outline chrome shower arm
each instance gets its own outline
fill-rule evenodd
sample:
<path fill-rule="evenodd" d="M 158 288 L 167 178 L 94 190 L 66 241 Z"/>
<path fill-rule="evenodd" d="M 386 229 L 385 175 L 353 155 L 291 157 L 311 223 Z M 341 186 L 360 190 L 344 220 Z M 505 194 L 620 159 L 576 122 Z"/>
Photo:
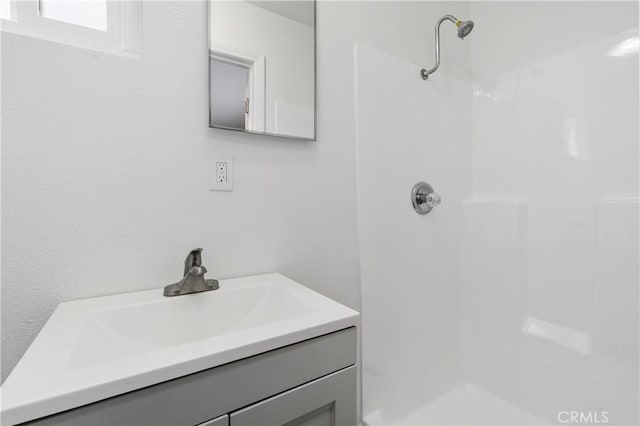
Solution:
<path fill-rule="evenodd" d="M 455 24 L 458 22 L 458 19 L 451 15 L 445 15 L 437 21 L 435 28 L 435 65 L 431 68 L 427 70 L 423 68 L 421 71 L 421 76 L 425 81 L 428 77 L 428 76 L 437 70 L 440 64 L 440 27 L 443 22 L 448 20 Z"/>
<path fill-rule="evenodd" d="M 458 29 L 457 34 L 459 39 L 464 39 L 474 29 L 474 22 L 470 20 L 464 22 L 451 15 L 443 15 L 437 22 L 435 28 L 435 57 L 436 61 L 434 66 L 430 69 L 421 69 L 420 73 L 423 80 L 427 80 L 429 75 L 435 72 L 438 68 L 440 64 L 440 26 L 445 21 L 451 21 Z"/>

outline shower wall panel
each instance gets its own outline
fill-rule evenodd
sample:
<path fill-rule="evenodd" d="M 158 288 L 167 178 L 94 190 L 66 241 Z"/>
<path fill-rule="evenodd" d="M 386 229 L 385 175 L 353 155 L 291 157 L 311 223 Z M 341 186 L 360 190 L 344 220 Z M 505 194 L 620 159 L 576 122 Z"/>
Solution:
<path fill-rule="evenodd" d="M 638 218 L 639 139 L 638 34 L 637 27 L 510 69 L 474 85 L 473 195 L 464 203 L 467 222 L 463 255 L 463 294 L 466 317 L 464 354 L 465 374 L 469 381 L 552 423 L 561 423 L 565 411 L 577 411 L 602 420 L 606 413 L 609 424 L 638 424 L 638 287 L 639 283 Z"/>
<path fill-rule="evenodd" d="M 359 160 L 359 217 L 362 276 L 363 342 L 363 372 L 364 418 L 370 424 L 390 425 L 421 407 L 424 403 L 455 386 L 461 379 L 461 292 L 459 271 L 461 204 L 468 183 L 472 94 L 470 83 L 453 79 L 442 73 L 425 82 L 419 76 L 420 67 L 364 45 L 358 45 L 356 55 L 358 156 Z M 429 182 L 443 198 L 442 204 L 427 215 L 421 216 L 414 212 L 410 199 L 411 188 L 419 181 Z"/>

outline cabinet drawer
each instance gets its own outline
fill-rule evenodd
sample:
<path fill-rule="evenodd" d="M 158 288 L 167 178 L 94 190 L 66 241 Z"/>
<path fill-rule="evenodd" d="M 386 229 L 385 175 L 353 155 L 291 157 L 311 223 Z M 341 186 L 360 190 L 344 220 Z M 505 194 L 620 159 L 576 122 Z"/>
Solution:
<path fill-rule="evenodd" d="M 125 394 L 27 423 L 34 426 L 123 426 L 127 425 L 144 426 L 162 426 L 197 425 L 305 383 L 355 364 L 356 360 L 356 333 L 353 327 L 285 347 Z"/>
<path fill-rule="evenodd" d="M 356 367 L 352 366 L 345 369 L 316 380 L 233 413 L 230 416 L 230 426 L 355 426 L 357 421 L 356 402 Z"/>

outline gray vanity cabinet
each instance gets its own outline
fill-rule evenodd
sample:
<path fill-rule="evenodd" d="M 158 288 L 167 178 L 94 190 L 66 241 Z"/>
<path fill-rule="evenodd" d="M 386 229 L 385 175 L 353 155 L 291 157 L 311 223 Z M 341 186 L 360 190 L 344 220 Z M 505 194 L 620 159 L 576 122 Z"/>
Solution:
<path fill-rule="evenodd" d="M 356 368 L 353 366 L 316 380 L 230 414 L 230 426 L 319 426 L 356 425 L 356 394 L 353 390 L 353 386 L 356 382 Z"/>
<path fill-rule="evenodd" d="M 351 327 L 165 382 L 25 423 L 32 426 L 265 426 L 355 426 L 357 421 L 356 386 L 356 329 Z"/>

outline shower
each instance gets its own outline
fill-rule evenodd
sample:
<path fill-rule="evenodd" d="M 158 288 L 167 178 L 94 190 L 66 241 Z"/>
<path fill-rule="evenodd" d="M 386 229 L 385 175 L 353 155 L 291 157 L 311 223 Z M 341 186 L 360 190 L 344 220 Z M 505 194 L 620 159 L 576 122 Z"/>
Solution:
<path fill-rule="evenodd" d="M 434 66 L 428 70 L 424 68 L 419 72 L 423 80 L 427 80 L 430 74 L 434 73 L 438 68 L 440 64 L 440 42 L 439 38 L 440 26 L 443 22 L 448 20 L 455 24 L 458 28 L 457 34 L 460 39 L 463 39 L 470 34 L 474 27 L 474 22 L 470 20 L 466 21 L 462 21 L 451 15 L 445 15 L 440 18 L 436 24 L 435 31 L 435 48 L 436 62 Z"/>
<path fill-rule="evenodd" d="M 639 177 L 638 2 L 525 2 L 509 0 L 500 2 L 432 3 L 380 8 L 380 17 L 405 15 L 415 27 L 403 32 L 393 49 L 387 37 L 378 46 L 362 43 L 355 50 L 358 237 L 360 254 L 362 419 L 365 426 L 501 425 L 506 426 L 590 424 L 640 425 L 640 303 L 640 192 Z M 411 59 L 424 51 L 423 63 Z M 580 26 L 566 25 L 580 16 Z M 607 29 L 599 22 L 616 22 Z M 407 40 L 407 34 L 424 34 Z"/>

